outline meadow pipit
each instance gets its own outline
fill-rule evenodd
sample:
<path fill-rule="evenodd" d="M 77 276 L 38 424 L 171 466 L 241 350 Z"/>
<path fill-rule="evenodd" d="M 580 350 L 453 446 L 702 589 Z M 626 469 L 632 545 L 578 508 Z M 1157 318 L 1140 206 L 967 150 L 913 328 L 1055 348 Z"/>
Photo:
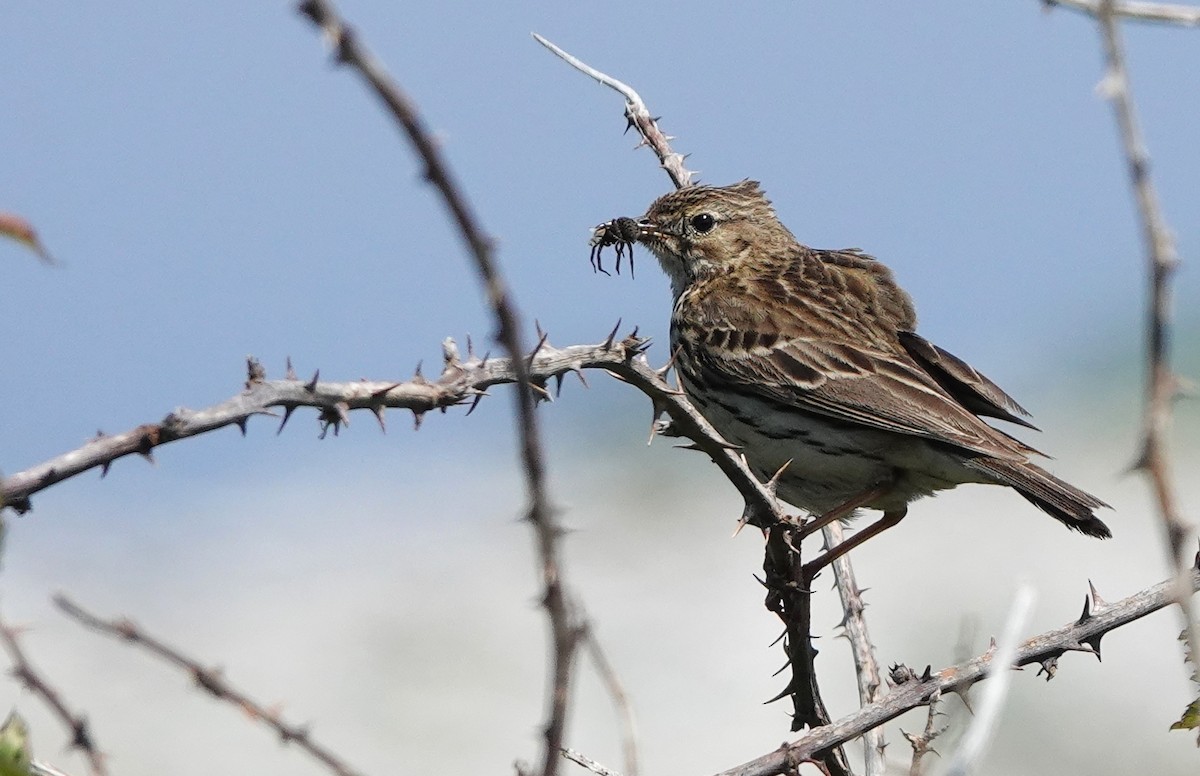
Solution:
<path fill-rule="evenodd" d="M 691 186 L 658 198 L 641 219 L 618 218 L 596 228 L 594 262 L 603 247 L 615 246 L 619 256 L 635 242 L 649 247 L 670 279 L 674 300 L 669 333 L 680 383 L 692 403 L 729 442 L 740 447 L 753 471 L 764 480 L 782 468 L 777 495 L 818 517 L 805 533 L 860 508 L 881 509 L 884 518 L 817 560 L 820 566 L 903 518 L 911 501 L 967 482 L 1006 485 L 1069 528 L 1097 537 L 1110 537 L 1110 530 L 1093 512 L 1106 504 L 1029 461 L 1038 451 L 980 420 L 981 415 L 1031 427 L 1020 405 L 973 367 L 918 335 L 913 304 L 885 265 L 858 250 L 817 250 L 802 245 L 780 221 L 756 181 L 745 181 L 728 187 Z"/>

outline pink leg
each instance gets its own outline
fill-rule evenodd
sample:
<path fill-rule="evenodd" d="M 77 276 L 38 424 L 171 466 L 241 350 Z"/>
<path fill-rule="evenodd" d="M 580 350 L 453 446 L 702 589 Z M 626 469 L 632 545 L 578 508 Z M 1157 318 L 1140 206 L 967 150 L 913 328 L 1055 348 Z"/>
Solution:
<path fill-rule="evenodd" d="M 804 564 L 802 572 L 805 579 L 812 579 L 816 572 L 851 550 L 874 536 L 899 523 L 905 516 L 907 512 L 907 507 L 898 510 L 885 512 L 879 520 L 858 532 L 850 538 L 831 548 L 824 553 L 808 563 Z M 823 525 L 831 522 L 826 520 Z M 818 521 L 824 520 L 824 515 Z"/>

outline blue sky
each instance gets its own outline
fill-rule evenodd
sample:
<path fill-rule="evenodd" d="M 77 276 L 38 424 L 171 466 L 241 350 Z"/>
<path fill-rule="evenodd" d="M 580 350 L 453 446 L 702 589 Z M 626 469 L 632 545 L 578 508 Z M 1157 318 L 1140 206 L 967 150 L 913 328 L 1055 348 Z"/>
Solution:
<path fill-rule="evenodd" d="M 924 335 L 973 362 L 1035 410 L 1056 450 L 1083 448 L 1097 431 L 1084 421 L 1095 404 L 1119 409 L 1122 434 L 1135 420 L 1145 284 L 1140 239 L 1109 107 L 1093 90 L 1102 75 L 1098 33 L 1087 19 L 1028 3 L 760 3 L 732 13 L 728 3 L 340 3 L 344 13 L 421 108 L 491 235 L 530 329 L 536 316 L 558 345 L 601 340 L 618 318 L 665 343 L 669 301 L 666 281 L 643 253 L 637 278 L 594 276 L 588 262 L 588 227 L 617 215 L 638 215 L 671 185 L 647 149 L 633 151 L 618 97 L 565 66 L 530 39 L 533 30 L 638 89 L 706 183 L 759 178 L 791 231 L 815 247 L 861 247 L 889 264 L 916 300 Z M 420 360 L 436 364 L 445 335 L 487 341 L 492 328 L 462 246 L 406 143 L 350 71 L 334 67 L 316 32 L 285 3 L 65 4 L 12 0 L 0 61 L 0 208 L 27 216 L 64 266 L 47 270 L 13 243 L 0 243 L 5 295 L 0 354 L 0 470 L 13 472 L 74 447 L 99 430 L 117 431 L 160 418 L 175 407 L 213 405 L 239 390 L 247 353 L 282 377 L 284 357 L 329 379 L 404 379 Z M 385 438 L 364 415 L 338 440 L 318 443 L 312 417 L 299 414 L 279 439 L 270 421 L 253 421 L 246 441 L 231 430 L 160 450 L 156 467 L 124 460 L 102 484 L 91 474 L 35 498 L 35 513 L 17 525 L 7 561 L 29 605 L 79 573 L 119 607 L 150 577 L 112 575 L 87 560 L 97 541 L 124 570 L 179 543 L 206 546 L 187 525 L 164 526 L 165 515 L 187 510 L 236 537 L 246 493 L 283 493 L 298 483 L 364 493 L 450 482 L 472 506 L 420 511 L 405 523 L 432 526 L 449 515 L 510 520 L 522 502 L 512 478 L 509 396 L 500 391 L 473 416 L 432 418 L 416 436 L 398 416 Z M 1162 200 L 1186 261 L 1200 243 L 1200 157 L 1194 139 L 1200 116 L 1195 31 L 1127 25 L 1133 85 Z M 640 467 L 647 410 L 640 398 L 597 377 L 587 395 L 575 387 L 546 412 L 551 451 L 564 460 L 626 455 Z M 54 547 L 72 572 L 22 577 L 20 553 Z M 1197 275 L 1190 263 L 1178 274 L 1178 311 L 1195 343 Z M 560 477 L 553 487 L 568 502 L 582 486 Z M 355 495 L 347 493 L 313 520 L 326 521 Z M 1132 439 L 1114 433 L 1113 450 L 1132 449 Z M 1123 456 L 1115 451 L 1100 469 L 1112 473 Z M 100 536 L 87 510 L 107 516 Z M 668 455 L 661 476 L 679 474 Z M 1180 358 L 1197 365 L 1192 344 Z"/>

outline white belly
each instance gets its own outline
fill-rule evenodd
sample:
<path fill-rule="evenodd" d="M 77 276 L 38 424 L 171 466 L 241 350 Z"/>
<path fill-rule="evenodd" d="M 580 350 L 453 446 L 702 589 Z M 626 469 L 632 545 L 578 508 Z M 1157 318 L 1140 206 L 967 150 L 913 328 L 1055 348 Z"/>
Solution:
<path fill-rule="evenodd" d="M 692 391 L 685 383 L 684 387 L 692 402 L 727 441 L 741 448 L 755 474 L 765 481 L 787 463 L 778 485 L 778 496 L 786 502 L 816 514 L 827 512 L 882 484 L 892 484 L 889 494 L 866 505 L 881 510 L 897 509 L 922 496 L 968 482 L 987 482 L 980 474 L 962 465 L 961 458 L 949 450 L 919 437 L 829 420 L 817 415 L 793 409 L 782 411 L 779 404 L 738 394 L 736 407 Z"/>

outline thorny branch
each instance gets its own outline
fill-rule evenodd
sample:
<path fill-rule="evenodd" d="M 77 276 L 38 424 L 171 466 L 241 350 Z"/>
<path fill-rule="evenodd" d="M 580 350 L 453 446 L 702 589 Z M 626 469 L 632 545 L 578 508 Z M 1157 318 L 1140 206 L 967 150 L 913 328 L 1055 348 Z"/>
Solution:
<path fill-rule="evenodd" d="M 913 752 L 910 768 L 910 776 L 921 776 L 923 758 L 930 753 L 939 754 L 932 746 L 933 741 L 946 731 L 946 727 L 938 730 L 935 725 L 937 716 L 941 713 L 937 711 L 940 700 L 940 691 L 935 691 L 929 699 L 927 706 L 927 717 L 925 727 L 920 734 L 909 733 L 901 729 L 901 733 L 912 746 Z"/>
<path fill-rule="evenodd" d="M 70 711 L 60 694 L 37 673 L 29 662 L 18 642 L 16 629 L 0 621 L 0 636 L 13 664 L 10 673 L 25 687 L 43 699 L 70 732 L 70 747 L 80 749 L 87 759 L 92 773 L 96 776 L 103 776 L 107 773 L 103 756 L 96 745 L 85 717 Z"/>
<path fill-rule="evenodd" d="M 1103 0 L 1095 10 L 1102 38 L 1107 70 L 1101 88 L 1111 103 L 1120 134 L 1142 228 L 1150 287 L 1147 334 L 1147 383 L 1141 449 L 1135 467 L 1145 472 L 1150 481 L 1164 530 L 1169 559 L 1176 576 L 1176 596 L 1184 621 L 1184 631 L 1191 656 L 1200 654 L 1200 628 L 1186 583 L 1194 529 L 1180 512 L 1172 477 L 1167 438 L 1171 423 L 1172 403 L 1179 390 L 1178 379 L 1170 364 L 1169 342 L 1171 330 L 1172 300 L 1171 279 L 1179 263 L 1172 235 L 1162 211 L 1150 174 L 1150 162 L 1135 113 L 1122 41 L 1116 17 L 1117 5 L 1111 0 Z"/>
<path fill-rule="evenodd" d="M 532 33 L 535 40 L 576 69 L 621 94 L 626 100 L 625 114 L 628 122 L 627 128 L 634 127 L 642 138 L 640 145 L 647 145 L 654 151 L 660 162 L 661 167 L 666 171 L 677 189 L 691 185 L 694 172 L 686 169 L 683 164 L 687 156 L 673 151 L 669 144 L 672 137 L 666 135 L 659 129 L 656 118 L 651 115 L 642 98 L 632 87 L 586 64 L 537 33 Z"/>
<path fill-rule="evenodd" d="M 863 592 L 858 586 L 849 556 L 844 555 L 835 559 L 831 565 L 844 616 L 841 625 L 850 644 L 856 672 L 861 707 L 882 698 L 883 684 L 877 659 L 864 614 Z M 887 770 L 885 755 L 886 744 L 883 727 L 868 731 L 864 736 L 864 769 L 866 776 L 882 776 Z M 834 521 L 822 529 L 827 550 L 844 541 L 841 521 Z"/>
<path fill-rule="evenodd" d="M 596 670 L 612 699 L 620 721 L 622 745 L 625 763 L 625 776 L 638 776 L 639 770 L 638 736 L 634 709 L 625 690 L 593 630 L 593 626 L 588 622 L 581 637 L 583 649 L 588 653 Z"/>
<path fill-rule="evenodd" d="M 768 589 L 766 605 L 782 619 L 786 630 L 784 645 L 792 675 L 783 695 L 791 695 L 794 709 L 792 729 L 796 730 L 805 725 L 816 727 L 829 722 L 819 690 L 813 665 L 814 650 L 811 646 L 811 579 L 804 571 L 800 559 L 799 539 L 791 525 L 781 523 L 777 514 L 772 514 L 766 521 L 756 520 L 751 513 L 754 502 L 747 496 L 747 512 L 742 519 L 769 530 L 764 560 L 764 582 Z M 642 137 L 642 142 L 653 149 L 678 189 L 690 185 L 693 174 L 682 166 L 685 156 L 674 152 L 669 143 L 670 138 L 662 134 L 638 93 L 630 86 L 587 64 L 535 33 L 536 40 L 570 65 L 625 96 L 628 126 L 636 127 Z M 860 607 L 854 619 L 863 627 L 848 628 L 846 633 L 856 657 L 856 668 L 860 687 L 879 686 L 877 665 L 873 675 L 869 673 L 874 660 L 858 660 L 861 654 L 871 655 L 871 649 Z M 860 592 L 854 584 L 852 567 L 847 557 L 834 576 L 843 602 L 858 597 Z M 867 759 L 869 775 L 884 772 L 882 732 L 871 735 Z M 601 231 L 593 245 L 593 266 L 601 270 L 600 252 L 607 244 L 615 247 L 619 272 L 623 240 L 613 238 L 608 231 Z M 823 766 L 829 772 L 838 773 L 846 769 L 844 752 L 830 752 Z M 622 218 L 610 223 L 620 232 Z M 773 502 L 773 480 L 766 485 Z M 844 621 L 852 619 L 847 609 Z M 696 439 L 685 430 L 684 435 Z"/>
<path fill-rule="evenodd" d="M 411 410 L 417 427 L 428 412 L 481 401 L 492 386 L 515 383 L 518 378 L 513 359 L 477 355 L 469 344 L 465 360 L 453 340 L 443 341 L 443 370 L 435 380 L 424 377 L 420 370 L 409 380 L 383 381 L 327 382 L 319 379 L 319 373 L 307 382 L 291 376 L 282 380 L 267 380 L 263 367 L 253 358 L 248 361 L 249 376 L 244 391 L 216 405 L 198 410 L 178 408 L 156 423 L 148 423 L 116 435 L 101 434 L 76 449 L 6 477 L 0 485 L 4 505 L 23 512 L 31 508 L 31 496 L 59 482 L 97 467 L 105 474 L 115 460 L 133 453 L 149 459 L 157 446 L 235 425 L 246 432 L 251 416 L 276 416 L 274 408 L 283 409 L 280 431 L 297 407 L 317 408 L 323 434 L 348 426 L 352 410 L 369 410 L 384 429 L 387 408 Z M 538 396 L 544 401 L 552 398 L 548 383 L 554 379 L 558 391 L 567 375 L 589 369 L 603 370 L 644 392 L 652 401 L 655 417 L 667 412 L 674 432 L 686 436 L 711 457 L 746 500 L 745 521 L 762 528 L 786 519 L 772 493 L 750 472 L 741 456 L 727 445 L 690 403 L 666 382 L 663 372 L 650 366 L 644 353 L 650 342 L 632 335 L 618 341 L 615 328 L 605 342 L 556 348 L 545 338 L 535 352 L 517 360 L 527 372 Z"/>
<path fill-rule="evenodd" d="M 777 615 L 784 624 L 783 648 L 788 660 L 791 676 L 789 683 L 772 701 L 790 696 L 793 707 L 792 732 L 805 727 L 817 729 L 830 724 L 831 720 L 820 693 L 814 663 L 817 652 L 811 638 L 811 599 L 813 578 L 805 569 L 799 546 L 802 534 L 799 528 L 790 524 L 778 524 L 768 528 L 763 567 L 764 571 L 763 584 L 767 588 L 766 607 Z M 822 771 L 830 776 L 849 776 L 850 770 L 843 748 L 838 744 L 813 755 Z"/>
<path fill-rule="evenodd" d="M 105 620 L 88 612 L 61 593 L 54 596 L 54 603 L 70 617 L 89 628 L 139 646 L 188 673 L 198 688 L 242 710 L 251 718 L 262 722 L 273 729 L 284 744 L 293 743 L 339 776 L 359 776 L 342 759 L 313 740 L 309 726 L 289 723 L 283 720 L 278 710 L 268 708 L 258 703 L 229 683 L 218 669 L 204 667 L 200 663 L 145 632 L 128 619 Z"/>
<path fill-rule="evenodd" d="M 771 753 L 722 772 L 716 776 L 771 776 L 793 772 L 800 763 L 808 761 L 831 747 L 847 742 L 911 709 L 926 705 L 935 693 L 964 692 L 992 671 L 993 649 L 985 654 L 935 673 L 927 669 L 925 675 L 902 682 L 881 700 L 860 709 L 833 724 L 816 729 Z M 1067 652 L 1076 651 L 1100 655 L 1100 641 L 1105 634 L 1174 603 L 1173 580 L 1168 580 L 1113 603 L 1104 603 L 1093 589 L 1091 598 L 1086 598 L 1083 613 L 1077 621 L 1026 640 L 1017 649 L 1014 666 L 1040 664 L 1039 675 L 1045 673 L 1048 680 L 1056 674 L 1058 658 Z M 1191 591 L 1200 590 L 1200 566 L 1190 571 Z"/>
<path fill-rule="evenodd" d="M 339 16 L 332 3 L 321 0 L 303 0 L 298 9 L 326 34 L 340 63 L 349 65 L 362 75 L 408 137 L 426 167 L 426 178 L 439 190 L 469 248 L 498 326 L 496 337 L 512 358 L 517 385 L 516 398 L 520 448 L 529 500 L 528 518 L 534 529 L 544 590 L 542 604 L 547 614 L 552 635 L 553 653 L 542 768 L 542 776 L 554 776 L 559 767 L 559 750 L 564 742 L 572 667 L 581 628 L 566 591 L 558 544 L 562 532 L 546 494 L 545 471 L 535 407 L 536 400 L 526 364 L 520 358 L 525 353 L 518 313 L 497 262 L 493 258 L 494 243 L 483 230 L 416 107 Z"/>
<path fill-rule="evenodd" d="M 624 776 L 618 772 L 612 770 L 572 749 L 563 749 L 561 753 L 563 757 L 600 776 Z"/>
<path fill-rule="evenodd" d="M 1146 2 L 1118 2 L 1112 4 L 1111 15 L 1137 21 L 1165 23 L 1186 26 L 1200 26 L 1200 8 L 1186 5 Z M 1041 0 L 1048 10 L 1059 6 L 1098 17 L 1106 0 Z"/>

